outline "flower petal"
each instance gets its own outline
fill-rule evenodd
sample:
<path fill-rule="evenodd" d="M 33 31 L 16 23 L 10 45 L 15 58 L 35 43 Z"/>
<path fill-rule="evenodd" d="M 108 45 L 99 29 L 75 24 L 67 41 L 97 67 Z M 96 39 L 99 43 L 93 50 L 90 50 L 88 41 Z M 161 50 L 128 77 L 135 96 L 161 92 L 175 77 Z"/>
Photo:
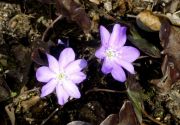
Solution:
<path fill-rule="evenodd" d="M 134 68 L 132 64 L 121 59 L 117 60 L 116 59 L 116 63 L 121 66 L 132 74 L 135 74 Z"/>
<path fill-rule="evenodd" d="M 75 60 L 75 54 L 72 48 L 68 48 L 64 49 L 61 53 L 59 57 L 59 63 L 60 67 L 64 67 L 63 68 L 73 61 Z"/>
<path fill-rule="evenodd" d="M 110 33 L 109 32 L 104 26 L 100 26 L 100 30 L 101 42 L 103 46 L 106 46 L 108 43 L 110 37 Z"/>
<path fill-rule="evenodd" d="M 82 72 L 76 72 L 78 73 L 74 73 L 70 75 L 70 79 L 71 79 L 73 83 L 79 84 L 80 83 L 84 80 L 86 79 L 86 75 Z"/>
<path fill-rule="evenodd" d="M 113 63 L 109 60 L 108 59 L 104 59 L 104 60 L 101 70 L 104 74 L 107 74 L 111 72 L 113 67 Z"/>
<path fill-rule="evenodd" d="M 48 62 L 50 70 L 51 70 L 56 73 L 59 73 L 59 64 L 56 58 L 49 54 L 46 54 L 48 59 Z"/>
<path fill-rule="evenodd" d="M 58 104 L 63 105 L 67 102 L 68 102 L 69 95 L 68 94 L 64 89 L 62 85 L 63 84 L 58 84 L 56 88 L 56 92 L 58 100 Z"/>
<path fill-rule="evenodd" d="M 43 82 L 47 82 L 54 78 L 56 74 L 49 69 L 49 67 L 43 66 L 39 68 L 38 68 L 36 72 L 36 77 L 38 81 Z"/>
<path fill-rule="evenodd" d="M 76 60 L 72 62 L 68 65 L 66 66 L 65 71 L 67 74 L 71 74 L 74 73 L 79 72 L 84 68 L 87 66 L 87 61 L 83 59 L 80 59 Z"/>
<path fill-rule="evenodd" d="M 123 46 L 121 49 L 122 53 L 122 57 L 124 61 L 125 60 L 128 62 L 132 62 L 136 60 L 140 55 L 140 54 L 139 50 L 133 47 L 129 46 Z"/>
<path fill-rule="evenodd" d="M 114 79 L 118 81 L 123 82 L 126 80 L 126 76 L 124 71 L 123 70 L 120 66 L 117 66 L 113 67 L 113 69 L 111 73 Z"/>
<path fill-rule="evenodd" d="M 54 91 L 56 86 L 58 82 L 57 80 L 53 79 L 52 80 L 47 83 L 47 84 L 42 87 L 41 92 L 41 97 L 44 97 L 48 95 Z"/>
<path fill-rule="evenodd" d="M 109 42 L 109 46 L 111 46 L 113 48 L 117 48 L 122 47 L 125 43 L 127 38 L 126 35 L 126 30 L 127 28 L 126 27 L 122 27 L 118 24 L 115 24 L 113 28 L 112 34 L 111 34 Z"/>
<path fill-rule="evenodd" d="M 105 47 L 103 46 L 101 47 L 95 52 L 95 56 L 100 59 L 103 59 L 105 56 Z"/>
<path fill-rule="evenodd" d="M 78 88 L 75 84 L 72 83 L 72 81 L 68 80 L 64 83 L 63 82 L 63 86 L 66 92 L 72 97 L 76 98 L 80 98 L 81 95 Z"/>

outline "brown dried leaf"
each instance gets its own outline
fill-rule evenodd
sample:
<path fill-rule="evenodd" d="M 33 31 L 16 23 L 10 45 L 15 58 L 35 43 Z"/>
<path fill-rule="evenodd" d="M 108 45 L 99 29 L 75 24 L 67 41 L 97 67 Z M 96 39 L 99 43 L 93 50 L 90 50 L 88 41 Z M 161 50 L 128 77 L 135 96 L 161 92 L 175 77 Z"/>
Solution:
<path fill-rule="evenodd" d="M 108 116 L 100 125 L 118 125 L 119 122 L 119 118 L 117 114 L 112 114 Z"/>
<path fill-rule="evenodd" d="M 80 121 L 73 121 L 67 124 L 68 125 L 93 125 L 91 124 L 86 122 Z"/>
<path fill-rule="evenodd" d="M 35 62 L 40 65 L 47 65 L 48 64 L 47 61 L 47 57 L 45 53 L 45 50 L 42 48 L 37 48 L 36 50 L 35 48 L 31 55 L 31 59 Z"/>
<path fill-rule="evenodd" d="M 112 114 L 107 117 L 100 125 L 140 125 L 136 116 L 136 114 L 134 110 L 134 108 L 131 102 L 129 101 L 125 101 L 119 112 L 119 115 L 115 114 Z"/>
<path fill-rule="evenodd" d="M 169 22 L 168 23 L 167 21 L 163 23 L 159 34 L 160 36 L 161 44 L 164 48 L 164 51 L 163 51 L 166 56 L 167 54 L 167 63 L 170 68 L 170 72 L 172 81 L 178 81 L 176 80 L 180 79 L 180 29 L 179 27 L 171 26 Z"/>
<path fill-rule="evenodd" d="M 15 110 L 13 106 L 11 105 L 13 104 L 8 104 L 10 105 L 5 106 L 6 113 L 7 113 L 11 122 L 11 125 L 15 125 L 15 111 L 14 113 Z"/>
<path fill-rule="evenodd" d="M 57 9 L 59 14 L 63 15 L 65 17 L 69 20 L 74 21 L 83 29 L 84 33 L 88 34 L 90 32 L 91 26 L 91 22 L 88 16 L 85 11 L 85 9 L 80 5 L 82 4 L 78 3 L 74 0 L 56 0 Z"/>
<path fill-rule="evenodd" d="M 130 101 L 125 101 L 122 107 L 121 108 L 120 112 L 119 113 L 119 121 L 118 125 L 140 125 L 136 116 L 133 105 L 132 104 Z"/>
<path fill-rule="evenodd" d="M 161 26 L 161 23 L 159 17 L 153 14 L 151 11 L 146 10 L 144 11 L 143 11 L 137 15 L 136 21 L 139 27 L 146 31 L 152 32 L 153 31 L 159 31 Z"/>
<path fill-rule="evenodd" d="M 22 101 L 21 106 L 22 104 L 23 112 L 24 112 L 28 111 L 31 107 L 35 105 L 40 99 L 41 98 L 37 95 L 35 96 L 34 96 L 28 100 Z"/>

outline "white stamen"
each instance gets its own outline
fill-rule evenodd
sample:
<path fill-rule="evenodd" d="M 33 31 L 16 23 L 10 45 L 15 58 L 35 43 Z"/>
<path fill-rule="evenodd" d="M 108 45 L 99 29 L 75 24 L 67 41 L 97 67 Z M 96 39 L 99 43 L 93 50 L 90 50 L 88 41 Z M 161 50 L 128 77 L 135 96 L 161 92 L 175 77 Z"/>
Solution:
<path fill-rule="evenodd" d="M 57 77 L 58 81 L 62 81 L 67 80 L 67 75 L 64 73 L 61 73 L 57 74 Z"/>
<path fill-rule="evenodd" d="M 112 60 L 113 59 L 117 57 L 119 55 L 117 51 L 113 49 L 109 48 L 110 49 L 107 49 L 105 53 L 108 58 Z"/>

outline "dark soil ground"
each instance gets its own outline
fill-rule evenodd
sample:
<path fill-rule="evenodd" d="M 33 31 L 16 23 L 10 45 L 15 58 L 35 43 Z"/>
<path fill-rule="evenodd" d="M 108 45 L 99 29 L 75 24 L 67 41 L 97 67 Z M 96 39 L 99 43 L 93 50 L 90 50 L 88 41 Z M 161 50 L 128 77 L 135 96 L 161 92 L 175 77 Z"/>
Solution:
<path fill-rule="evenodd" d="M 159 0 L 153 1 L 149 0 L 54 0 L 1 0 L 0 3 L 0 112 L 0 125 L 31 125 L 43 125 L 47 124 L 56 125 L 65 125 L 72 121 L 80 121 L 87 122 L 93 125 L 153 125 L 180 125 L 180 79 L 179 75 L 180 71 L 180 28 L 178 23 L 171 22 L 165 17 L 167 13 L 177 14 L 177 22 L 180 17 L 179 13 L 180 7 L 178 0 L 171 1 L 165 0 Z M 63 106 L 58 105 L 56 95 L 52 94 L 43 99 L 39 97 L 42 84 L 37 81 L 35 77 L 35 73 L 37 68 L 42 65 L 47 65 L 47 59 L 43 52 L 47 52 L 57 57 L 62 50 L 67 47 L 72 47 L 76 54 L 76 58 L 85 58 L 88 62 L 88 67 L 83 71 L 87 74 L 87 78 L 83 83 L 78 86 L 82 96 L 80 99 L 74 99 L 70 101 Z M 127 73 L 128 79 L 126 83 L 120 83 L 113 79 L 111 75 L 104 75 L 101 71 L 102 63 L 93 55 L 100 45 L 99 25 L 104 25 L 110 32 L 116 23 L 123 25 L 128 27 L 127 35 L 129 36 L 126 45 L 136 46 L 141 52 L 141 57 L 133 63 L 136 71 L 136 75 L 131 75 Z M 111 114 L 122 114 L 121 107 L 129 99 L 133 107 L 125 111 L 123 120 L 116 123 L 101 123 Z M 147 18 L 146 23 L 155 21 L 155 24 L 145 26 L 139 25 L 137 19 Z M 138 15 L 145 10 L 157 13 L 149 18 L 148 14 L 143 16 Z M 59 39 L 66 43 L 63 45 L 57 43 Z M 137 39 L 132 34 L 138 32 L 139 36 Z M 135 113 L 130 117 L 129 112 Z M 80 123 L 72 124 L 75 125 L 80 125 Z M 58 21 L 53 21 L 58 17 Z M 134 123 L 132 119 L 137 119 Z M 152 27 L 161 27 L 156 29 Z M 64 4 L 57 3 L 63 2 Z"/>

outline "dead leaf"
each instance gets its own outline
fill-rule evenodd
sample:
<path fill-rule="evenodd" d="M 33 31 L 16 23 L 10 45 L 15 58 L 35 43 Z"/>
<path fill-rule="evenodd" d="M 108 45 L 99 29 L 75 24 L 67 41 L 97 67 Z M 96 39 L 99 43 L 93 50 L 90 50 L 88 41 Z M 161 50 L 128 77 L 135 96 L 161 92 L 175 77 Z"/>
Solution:
<path fill-rule="evenodd" d="M 89 0 L 89 1 L 98 5 L 100 4 L 100 0 Z"/>
<path fill-rule="evenodd" d="M 100 125 L 140 125 L 136 116 L 133 106 L 131 102 L 127 100 L 128 101 L 125 101 L 119 112 L 119 116 L 118 114 L 112 114 L 107 117 Z"/>
<path fill-rule="evenodd" d="M 86 122 L 80 121 L 73 121 L 67 124 L 68 125 L 91 125 L 91 124 Z"/>
<path fill-rule="evenodd" d="M 136 116 L 136 114 L 134 110 L 134 108 L 131 102 L 129 101 L 125 101 L 122 107 L 121 108 L 120 112 L 119 113 L 119 121 L 118 125 L 140 125 L 138 120 Z"/>
<path fill-rule="evenodd" d="M 112 114 L 108 116 L 100 125 L 118 125 L 119 122 L 119 118 L 118 114 Z"/>
<path fill-rule="evenodd" d="M 171 26 L 169 22 L 165 21 L 167 22 L 163 22 L 162 25 L 159 35 L 160 36 L 161 44 L 164 48 L 163 54 L 167 55 L 167 64 L 170 68 L 170 72 L 172 81 L 178 81 L 176 80 L 180 79 L 180 29 L 179 27 Z M 167 66 L 165 67 L 164 65 L 165 69 Z"/>
<path fill-rule="evenodd" d="M 142 29 L 146 31 L 152 32 L 153 31 L 159 31 L 161 26 L 160 18 L 151 12 L 151 11 L 146 10 L 141 12 L 137 15 L 136 21 L 137 25 Z"/>
<path fill-rule="evenodd" d="M 47 58 L 46 53 L 45 55 L 45 50 L 42 48 L 38 48 L 34 49 L 34 50 L 31 55 L 31 59 L 35 62 L 40 65 L 48 65 Z"/>
<path fill-rule="evenodd" d="M 15 125 L 15 115 L 14 110 L 15 112 L 14 106 L 13 108 L 12 104 L 8 104 L 10 105 L 5 106 L 6 113 L 7 113 L 11 122 L 11 125 Z"/>
<path fill-rule="evenodd" d="M 165 12 L 173 13 L 177 10 L 178 10 L 179 7 L 178 7 L 180 3 L 180 1 L 178 0 L 171 0 L 173 1 L 170 0 L 168 4 L 167 2 L 167 5 L 165 7 Z"/>
<path fill-rule="evenodd" d="M 56 0 L 56 4 L 59 15 L 60 14 L 67 18 L 67 19 L 71 21 L 75 21 L 83 30 L 85 34 L 88 34 L 90 32 L 91 28 L 91 22 L 88 16 L 85 11 L 85 10 L 81 5 L 80 3 L 76 3 L 78 2 L 74 0 Z"/>
<path fill-rule="evenodd" d="M 21 103 L 23 110 L 23 112 L 26 112 L 27 111 L 33 106 L 40 100 L 40 98 L 37 94 L 35 97 L 34 95 L 31 99 L 23 101 Z"/>
<path fill-rule="evenodd" d="M 172 13 L 174 14 L 168 13 L 166 15 L 169 20 L 170 20 L 173 25 L 180 26 L 180 11 L 177 13 Z"/>

